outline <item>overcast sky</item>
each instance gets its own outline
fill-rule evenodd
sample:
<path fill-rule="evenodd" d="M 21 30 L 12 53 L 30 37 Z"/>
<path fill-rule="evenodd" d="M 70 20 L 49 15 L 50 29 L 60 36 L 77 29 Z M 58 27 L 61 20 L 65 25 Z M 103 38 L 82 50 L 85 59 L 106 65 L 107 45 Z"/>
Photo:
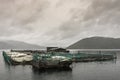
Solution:
<path fill-rule="evenodd" d="M 59 47 L 67 46 L 79 40 L 87 37 L 100 36 L 109 37 L 120 38 L 120 0 L 0 0 L 0 40 L 17 40 L 40 45 L 45 46 L 61 46 Z"/>

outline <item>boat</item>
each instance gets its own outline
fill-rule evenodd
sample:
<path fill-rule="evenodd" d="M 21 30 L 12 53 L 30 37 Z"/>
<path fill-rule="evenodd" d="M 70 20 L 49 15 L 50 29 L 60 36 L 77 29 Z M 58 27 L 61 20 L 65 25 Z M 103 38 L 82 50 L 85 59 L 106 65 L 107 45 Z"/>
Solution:
<path fill-rule="evenodd" d="M 60 68 L 58 69 L 63 68 L 70 68 L 70 66 L 72 63 L 72 59 L 68 57 L 62 56 L 58 56 L 50 54 L 35 54 L 34 53 L 33 58 L 32 66 L 38 69 L 47 69 Z"/>
<path fill-rule="evenodd" d="M 14 52 L 7 52 L 3 51 L 3 55 L 6 62 L 13 65 L 22 64 L 30 64 L 33 58 L 32 55 L 24 54 L 26 53 Z"/>

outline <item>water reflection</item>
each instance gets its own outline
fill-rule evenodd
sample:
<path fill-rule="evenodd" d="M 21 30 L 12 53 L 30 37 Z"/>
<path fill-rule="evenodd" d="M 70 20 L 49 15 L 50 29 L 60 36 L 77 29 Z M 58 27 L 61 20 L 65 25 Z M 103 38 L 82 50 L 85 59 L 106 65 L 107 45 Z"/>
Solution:
<path fill-rule="evenodd" d="M 44 80 L 73 80 L 72 77 L 72 69 L 71 68 L 67 69 L 63 69 L 59 70 L 54 69 L 40 70 L 33 68 L 32 69 L 33 73 L 32 78 L 32 80 L 41 80 L 39 79 Z"/>

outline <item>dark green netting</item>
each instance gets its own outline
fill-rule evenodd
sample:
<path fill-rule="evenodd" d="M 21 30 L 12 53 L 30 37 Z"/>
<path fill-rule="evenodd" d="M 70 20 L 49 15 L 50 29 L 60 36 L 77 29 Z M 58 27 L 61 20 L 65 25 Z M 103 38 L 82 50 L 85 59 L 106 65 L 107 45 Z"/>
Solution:
<path fill-rule="evenodd" d="M 39 54 L 37 53 L 33 54 L 33 60 L 37 61 L 41 60 L 45 61 L 44 60 L 48 61 L 49 60 L 50 61 L 52 56 L 60 56 L 67 57 L 65 58 L 71 60 L 74 59 L 83 59 L 92 58 L 96 58 L 100 59 L 101 58 L 111 58 L 115 56 L 115 54 L 100 54 L 102 53 L 93 54 L 81 53 L 69 54 L 71 53 L 66 53 L 58 52 L 60 53 L 56 52 L 52 52 L 50 53 L 43 54 Z"/>

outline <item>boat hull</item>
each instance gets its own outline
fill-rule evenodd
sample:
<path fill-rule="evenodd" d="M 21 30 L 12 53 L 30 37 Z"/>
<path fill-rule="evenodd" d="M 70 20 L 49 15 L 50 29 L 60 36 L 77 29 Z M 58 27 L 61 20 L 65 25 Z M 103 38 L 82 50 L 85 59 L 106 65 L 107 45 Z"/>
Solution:
<path fill-rule="evenodd" d="M 33 61 L 32 64 L 33 67 L 39 69 L 63 69 L 70 68 L 70 66 L 72 63 L 72 61 L 63 61 L 56 64 L 52 64 L 47 62 L 37 62 Z"/>

